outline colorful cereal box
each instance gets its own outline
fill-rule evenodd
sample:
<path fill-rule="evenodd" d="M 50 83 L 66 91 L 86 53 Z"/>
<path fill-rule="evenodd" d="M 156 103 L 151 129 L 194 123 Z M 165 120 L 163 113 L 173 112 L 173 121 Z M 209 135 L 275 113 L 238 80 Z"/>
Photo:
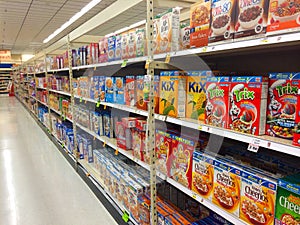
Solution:
<path fill-rule="evenodd" d="M 256 76 L 245 76 L 243 77 L 232 77 L 230 90 L 229 97 L 230 101 L 229 116 L 229 125 L 230 129 L 244 133 L 256 135 L 262 135 L 265 133 L 266 117 L 267 98 L 268 82 L 268 77 Z"/>
<path fill-rule="evenodd" d="M 153 50 L 154 54 L 158 54 L 160 52 L 159 48 L 160 42 L 160 26 L 159 28 L 160 16 L 158 15 L 154 17 L 153 22 Z"/>
<path fill-rule="evenodd" d="M 140 196 L 138 199 L 138 205 L 139 203 L 138 210 L 138 214 L 139 220 L 138 220 L 141 225 L 146 225 L 150 224 L 150 212 L 151 202 L 148 198 L 144 196 Z"/>
<path fill-rule="evenodd" d="M 213 187 L 214 179 L 214 160 L 210 157 L 201 152 L 194 152 L 193 155 L 193 159 L 192 180 L 192 190 L 196 193 L 210 200 L 212 200 Z"/>
<path fill-rule="evenodd" d="M 99 58 L 100 63 L 107 62 L 108 60 L 108 41 L 106 37 L 105 37 L 101 39 L 100 39 L 99 44 L 99 48 L 100 60 Z"/>
<path fill-rule="evenodd" d="M 214 176 L 213 195 L 212 202 L 227 211 L 233 214 L 238 217 L 239 216 L 240 196 L 241 174 L 241 170 L 233 166 L 218 160 L 214 160 Z"/>
<path fill-rule="evenodd" d="M 99 77 L 97 76 L 93 76 L 95 77 L 91 77 L 90 82 L 90 92 L 89 97 L 92 99 L 96 99 L 97 101 L 99 94 Z"/>
<path fill-rule="evenodd" d="M 135 30 L 132 30 L 128 32 L 128 40 L 127 42 L 128 46 L 127 50 L 128 58 L 135 58 L 136 56 L 136 34 Z"/>
<path fill-rule="evenodd" d="M 125 96 L 124 92 L 125 90 L 125 86 L 126 78 L 124 77 L 114 77 L 115 89 L 115 103 L 120 104 L 125 104 Z"/>
<path fill-rule="evenodd" d="M 115 59 L 116 42 L 116 36 L 110 36 L 112 37 L 108 37 L 108 61 L 114 61 Z"/>
<path fill-rule="evenodd" d="M 132 149 L 132 138 L 131 133 L 132 135 L 131 129 L 126 127 L 122 122 L 116 122 L 116 130 L 117 146 L 125 150 L 129 150 Z"/>
<path fill-rule="evenodd" d="M 136 91 L 137 97 L 136 101 L 137 99 L 136 105 L 138 109 L 147 110 L 147 102 L 145 102 L 144 91 L 144 85 L 145 87 L 144 80 L 144 76 L 142 75 L 140 75 L 136 77 Z"/>
<path fill-rule="evenodd" d="M 125 104 L 129 106 L 135 106 L 136 102 L 136 81 L 135 76 L 126 76 L 125 93 Z"/>
<path fill-rule="evenodd" d="M 189 49 L 190 47 L 190 28 L 189 24 L 185 23 L 181 23 L 180 26 L 180 40 L 179 42 L 180 46 L 180 50 Z"/>
<path fill-rule="evenodd" d="M 179 38 L 180 30 L 179 32 L 180 20 L 180 12 L 179 8 L 172 8 L 161 14 L 160 17 L 159 27 L 160 31 L 160 45 L 159 43 L 160 53 L 161 53 L 173 51 L 178 51 L 179 49 Z"/>
<path fill-rule="evenodd" d="M 186 111 L 186 117 L 198 120 L 200 120 L 204 121 L 205 115 L 206 92 L 206 83 L 207 77 L 211 76 L 211 71 L 188 71 L 187 74 L 187 90 Z"/>
<path fill-rule="evenodd" d="M 237 0 L 238 3 L 235 21 L 235 28 L 234 39 L 241 39 L 255 38 L 263 36 L 266 32 L 268 16 L 269 0 L 261 0 L 257 1 L 253 0 Z"/>
<path fill-rule="evenodd" d="M 101 101 L 105 101 L 105 95 L 106 91 L 105 89 L 106 77 L 104 76 L 99 76 L 98 85 L 99 83 L 99 100 Z"/>
<path fill-rule="evenodd" d="M 201 0 L 191 6 L 190 15 L 190 42 L 191 48 L 206 46 L 207 46 L 208 42 L 209 33 L 210 17 L 211 5 L 211 1 L 207 0 Z"/>
<path fill-rule="evenodd" d="M 127 33 L 122 33 L 121 36 L 121 48 L 122 50 L 121 55 L 121 59 L 128 59 L 128 33 L 126 32 Z"/>
<path fill-rule="evenodd" d="M 265 178 L 262 178 L 250 172 L 242 172 L 241 187 L 240 212 L 240 218 L 246 222 L 252 224 L 274 225 L 275 203 L 277 185 L 277 182 L 273 180 Z"/>
<path fill-rule="evenodd" d="M 120 35 L 116 35 L 115 44 L 115 60 L 119 60 L 121 59 L 122 47 L 122 36 Z"/>
<path fill-rule="evenodd" d="M 296 113 L 297 99 L 298 87 L 300 83 L 300 73 L 272 73 L 268 76 L 270 81 L 269 88 L 268 104 L 267 113 L 267 134 L 273 136 L 279 137 L 287 139 L 292 139 L 295 127 L 295 119 Z"/>
<path fill-rule="evenodd" d="M 145 53 L 146 49 L 145 46 L 146 48 L 146 43 L 145 39 L 146 41 L 145 32 L 145 28 L 141 28 L 136 30 L 136 37 L 135 35 L 136 41 L 136 57 L 138 57 L 146 55 Z"/>
<path fill-rule="evenodd" d="M 234 0 L 212 0 L 211 6 L 212 16 L 210 25 L 209 42 L 209 43 L 213 43 L 223 41 L 221 42 L 228 41 L 232 41 L 233 39 L 235 20 L 235 5 L 236 1 Z"/>
<path fill-rule="evenodd" d="M 192 222 L 187 219 L 180 214 L 178 213 L 174 213 L 170 215 L 165 218 L 165 225 L 192 225 Z"/>
<path fill-rule="evenodd" d="M 276 205 L 275 224 L 278 225 L 299 225 L 300 223 L 300 183 L 299 185 L 300 178 L 300 174 L 296 174 L 284 178 L 279 180 L 278 184 L 276 201 Z"/>
<path fill-rule="evenodd" d="M 186 91 L 186 75 L 184 72 L 176 71 L 167 71 L 165 72 L 161 72 L 160 81 L 160 86 L 159 91 L 160 93 L 159 114 L 166 115 L 174 117 L 185 117 L 185 113 Z"/>
<path fill-rule="evenodd" d="M 114 103 L 115 101 L 115 94 L 114 81 L 113 77 L 106 77 L 105 80 L 105 101 L 110 103 Z"/>
<path fill-rule="evenodd" d="M 295 130 L 293 140 L 293 145 L 300 146 L 300 90 L 298 86 L 297 102 L 296 110 L 295 125 L 296 123 Z"/>
<path fill-rule="evenodd" d="M 300 4 L 299 0 L 270 0 L 269 9 L 268 23 L 267 30 L 267 35 L 269 35 L 281 33 L 285 33 L 299 31 L 300 29 Z"/>
<path fill-rule="evenodd" d="M 206 97 L 207 101 L 205 109 L 205 123 L 211 125 L 224 128 L 228 128 L 229 118 L 229 99 L 230 81 L 230 77 L 209 77 L 207 78 L 206 87 Z"/>
<path fill-rule="evenodd" d="M 157 168 L 157 170 L 165 174 L 167 174 L 167 162 L 169 151 L 171 150 L 172 146 L 172 139 L 171 134 L 168 133 L 160 130 L 156 130 L 155 147 L 156 154 L 157 158 L 156 164 Z"/>

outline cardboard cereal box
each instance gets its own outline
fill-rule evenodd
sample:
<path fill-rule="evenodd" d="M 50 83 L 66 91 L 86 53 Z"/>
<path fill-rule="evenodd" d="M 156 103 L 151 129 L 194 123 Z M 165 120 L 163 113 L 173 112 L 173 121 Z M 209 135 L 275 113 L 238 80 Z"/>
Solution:
<path fill-rule="evenodd" d="M 150 211 L 151 203 L 150 198 L 149 200 L 146 196 L 142 196 L 138 198 L 138 205 L 139 203 L 138 210 L 138 214 L 139 220 L 138 220 L 141 225 L 146 225 L 150 224 Z"/>
<path fill-rule="evenodd" d="M 92 78 L 91 76 L 90 83 L 90 92 L 89 97 L 92 99 L 98 99 L 99 93 L 99 77 L 97 76 L 93 76 Z"/>
<path fill-rule="evenodd" d="M 116 42 L 116 36 L 110 36 L 112 37 L 108 37 L 108 61 L 114 61 L 115 59 Z"/>
<path fill-rule="evenodd" d="M 266 117 L 267 97 L 268 81 L 268 77 L 258 76 L 245 76 L 243 77 L 232 77 L 231 82 L 229 97 L 230 102 L 229 115 L 229 125 L 230 129 L 244 133 L 256 135 L 261 135 L 265 134 Z"/>
<path fill-rule="evenodd" d="M 298 31 L 300 30 L 300 2 L 297 0 L 270 0 L 269 7 L 268 25 L 267 28 L 267 35 L 277 34 L 282 33 L 286 33 Z"/>
<path fill-rule="evenodd" d="M 99 88 L 99 93 L 98 91 L 99 95 L 99 100 L 101 101 L 105 101 L 105 91 L 106 93 L 105 87 L 106 77 L 104 76 L 99 76 L 98 80 Z"/>
<path fill-rule="evenodd" d="M 235 12 L 236 0 L 212 0 L 211 6 L 212 16 L 210 25 L 209 42 L 210 43 L 220 42 L 220 41 L 224 42 L 233 41 L 234 28 L 235 22 Z"/>
<path fill-rule="evenodd" d="M 135 35 L 136 41 L 136 57 L 140 57 L 146 55 L 146 39 L 145 28 L 139 28 L 141 29 L 136 29 L 136 37 Z"/>
<path fill-rule="evenodd" d="M 165 72 L 161 72 L 160 81 L 160 86 L 159 90 L 160 94 L 159 110 L 159 114 L 166 115 L 174 117 L 185 117 L 186 90 L 186 75 L 184 72 L 178 71 L 167 71 Z"/>
<path fill-rule="evenodd" d="M 268 16 L 269 0 L 237 0 L 237 9 L 235 21 L 235 28 L 234 39 L 244 39 L 255 38 L 260 37 L 265 35 L 266 31 Z"/>
<path fill-rule="evenodd" d="M 190 47 L 190 28 L 189 24 L 185 23 L 181 23 L 180 26 L 180 40 L 179 42 L 180 46 L 180 50 L 189 49 Z"/>
<path fill-rule="evenodd" d="M 108 41 L 106 37 L 102 38 L 101 38 L 99 42 L 99 55 L 100 53 L 99 59 L 100 63 L 107 62 L 108 60 Z"/>
<path fill-rule="evenodd" d="M 293 140 L 293 145 L 300 146 L 300 90 L 298 86 L 297 102 L 296 110 L 295 125 L 295 130 Z"/>
<path fill-rule="evenodd" d="M 192 190 L 196 193 L 210 200 L 212 200 L 213 189 L 214 177 L 214 160 L 209 156 L 201 152 L 194 152 L 193 155 L 193 159 L 192 180 Z"/>
<path fill-rule="evenodd" d="M 124 77 L 114 77 L 115 91 L 115 103 L 124 105 L 125 103 L 125 96 L 124 92 L 125 90 L 125 86 L 126 78 Z"/>
<path fill-rule="evenodd" d="M 201 0 L 191 6 L 190 15 L 190 42 L 191 48 L 207 46 L 208 42 L 209 33 L 210 17 L 211 5 L 211 1 L 207 0 Z"/>
<path fill-rule="evenodd" d="M 161 14 L 160 15 L 159 27 L 160 31 L 160 43 L 159 45 L 160 53 L 168 52 L 173 51 L 178 51 L 179 49 L 179 38 L 180 30 L 179 32 L 180 20 L 180 12 L 179 8 L 172 8 Z"/>
<path fill-rule="evenodd" d="M 233 214 L 238 217 L 239 216 L 240 196 L 241 174 L 241 170 L 227 163 L 215 159 L 214 164 L 214 176 L 213 195 L 212 202 L 227 211 Z"/>
<path fill-rule="evenodd" d="M 128 32 L 128 37 L 127 42 L 128 46 L 127 51 L 128 58 L 135 58 L 136 56 L 136 34 L 135 30 L 132 30 Z"/>
<path fill-rule="evenodd" d="M 171 151 L 172 145 L 172 139 L 171 134 L 160 130 L 156 130 L 155 145 L 155 149 L 157 158 L 156 163 L 157 170 L 165 174 L 167 174 L 167 162 L 169 151 Z"/>
<path fill-rule="evenodd" d="M 137 77 L 128 75 L 127 77 L 126 75 L 125 94 L 125 104 L 129 106 L 135 106 L 136 102 L 136 78 Z"/>
<path fill-rule="evenodd" d="M 115 44 L 115 60 L 119 60 L 121 59 L 122 49 L 122 36 L 120 35 L 116 35 Z"/>
<path fill-rule="evenodd" d="M 137 99 L 136 105 L 138 109 L 147 110 L 147 104 L 144 99 L 144 76 L 142 75 L 140 75 L 136 77 L 136 91 L 137 97 L 136 101 Z"/>
<path fill-rule="evenodd" d="M 187 92 L 186 97 L 187 95 L 186 106 L 186 116 L 187 118 L 191 118 L 196 120 L 200 120 L 204 121 L 205 117 L 206 95 L 206 83 L 207 77 L 211 76 L 211 71 L 188 71 L 187 74 Z"/>
<path fill-rule="evenodd" d="M 153 22 L 153 50 L 154 54 L 158 54 L 160 51 L 160 31 L 159 27 L 160 19 L 160 15 L 158 15 L 154 17 Z"/>
<path fill-rule="evenodd" d="M 252 224 L 274 225 L 275 203 L 277 185 L 277 182 L 274 180 L 266 178 L 263 178 L 254 174 L 250 172 L 242 172 L 241 185 L 240 211 L 240 218 L 246 222 Z"/>
<path fill-rule="evenodd" d="M 280 179 L 278 182 L 278 184 L 276 202 L 275 224 L 282 225 L 286 225 L 290 224 L 295 225 L 299 225 L 300 223 L 300 186 L 299 182 L 300 178 L 300 174 L 296 174 Z"/>
<path fill-rule="evenodd" d="M 176 135 L 172 135 L 172 143 L 171 148 L 168 154 L 167 165 L 167 175 L 178 182 L 185 186 L 189 188 L 191 188 L 192 178 L 192 166 L 193 154 L 195 146 L 195 142 L 188 139 L 180 137 Z"/>
<path fill-rule="evenodd" d="M 207 101 L 205 109 L 205 123 L 208 124 L 224 128 L 228 128 L 229 118 L 229 99 L 230 81 L 230 77 L 209 77 L 207 78 L 206 87 L 206 97 Z"/>
<path fill-rule="evenodd" d="M 128 33 L 126 32 L 124 33 L 122 33 L 121 36 L 121 50 L 122 48 L 121 55 L 121 59 L 128 59 Z"/>
<path fill-rule="evenodd" d="M 267 119 L 267 134 L 271 136 L 281 137 L 287 139 L 292 139 L 293 137 L 295 126 L 295 119 L 296 113 L 297 99 L 298 87 L 300 83 L 300 73 L 271 73 L 269 76 L 269 94 L 268 98 Z"/>
<path fill-rule="evenodd" d="M 110 103 L 114 103 L 115 101 L 115 94 L 114 81 L 113 77 L 106 77 L 105 80 L 105 101 Z"/>

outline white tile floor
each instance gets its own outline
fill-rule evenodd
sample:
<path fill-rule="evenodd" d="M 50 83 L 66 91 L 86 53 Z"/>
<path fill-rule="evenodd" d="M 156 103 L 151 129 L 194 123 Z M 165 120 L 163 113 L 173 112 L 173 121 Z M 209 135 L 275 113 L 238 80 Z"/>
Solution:
<path fill-rule="evenodd" d="M 0 97 L 0 206 L 0 225 L 95 225 L 112 225 L 116 223 L 112 217 L 77 174 L 24 108 L 14 97 Z"/>

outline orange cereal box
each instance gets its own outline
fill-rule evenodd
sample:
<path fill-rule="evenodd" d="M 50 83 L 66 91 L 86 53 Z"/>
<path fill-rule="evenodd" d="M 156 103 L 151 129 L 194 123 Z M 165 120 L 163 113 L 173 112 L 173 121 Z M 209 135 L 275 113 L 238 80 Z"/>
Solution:
<path fill-rule="evenodd" d="M 166 72 L 161 72 L 159 89 L 160 95 L 159 110 L 159 114 L 166 115 L 174 117 L 185 117 L 185 113 L 186 91 L 186 75 L 184 72 L 178 71 L 164 71 Z"/>
<path fill-rule="evenodd" d="M 193 154 L 193 158 L 192 179 L 192 190 L 196 193 L 210 200 L 212 200 L 213 187 L 214 177 L 214 159 L 213 159 L 209 156 L 208 156 L 201 152 L 194 152 Z"/>
<path fill-rule="evenodd" d="M 240 196 L 240 186 L 241 174 L 241 170 L 233 166 L 218 160 L 214 160 L 214 176 L 213 195 L 212 202 L 227 211 L 233 214 L 238 217 L 239 216 Z"/>
<path fill-rule="evenodd" d="M 273 180 L 265 178 L 262 178 L 250 172 L 242 172 L 241 185 L 241 191 L 240 214 L 240 218 L 246 222 L 250 224 L 254 224 L 273 225 L 274 223 L 275 203 L 277 184 L 277 182 Z"/>

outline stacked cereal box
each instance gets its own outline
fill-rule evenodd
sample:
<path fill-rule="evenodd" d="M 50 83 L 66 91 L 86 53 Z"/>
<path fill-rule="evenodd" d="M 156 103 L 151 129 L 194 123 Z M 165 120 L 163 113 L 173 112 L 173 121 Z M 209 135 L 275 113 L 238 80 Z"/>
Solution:
<path fill-rule="evenodd" d="M 298 86 L 297 102 L 296 112 L 295 125 L 295 130 L 293 140 L 293 144 L 297 146 L 300 146 L 300 90 Z"/>
<path fill-rule="evenodd" d="M 127 75 L 129 76 L 126 76 L 125 93 L 125 104 L 129 106 L 135 106 L 136 104 L 136 81 L 135 76 Z"/>
<path fill-rule="evenodd" d="M 106 37 L 105 37 L 101 39 L 100 38 L 99 45 L 99 61 L 100 63 L 107 62 L 108 60 L 108 41 Z"/>
<path fill-rule="evenodd" d="M 145 38 L 146 40 L 145 28 L 140 28 L 136 29 L 136 36 L 135 34 L 136 42 L 136 57 L 138 57 L 146 55 L 146 45 Z"/>
<path fill-rule="evenodd" d="M 167 174 L 167 162 L 169 151 L 171 150 L 172 146 L 172 141 L 171 134 L 168 133 L 160 130 L 156 130 L 155 147 L 155 149 L 157 157 L 156 165 L 158 170 L 159 171 L 165 174 Z"/>
<path fill-rule="evenodd" d="M 112 36 L 108 37 L 108 61 L 113 61 L 115 60 L 115 56 L 116 42 L 116 36 Z"/>
<path fill-rule="evenodd" d="M 189 24 L 185 23 L 181 23 L 180 26 L 180 40 L 179 42 L 180 46 L 180 50 L 189 49 L 190 47 L 190 29 Z"/>
<path fill-rule="evenodd" d="M 124 90 L 125 92 L 125 86 L 126 78 L 124 77 L 114 77 L 115 91 L 115 103 L 124 105 L 125 103 L 125 95 Z"/>

